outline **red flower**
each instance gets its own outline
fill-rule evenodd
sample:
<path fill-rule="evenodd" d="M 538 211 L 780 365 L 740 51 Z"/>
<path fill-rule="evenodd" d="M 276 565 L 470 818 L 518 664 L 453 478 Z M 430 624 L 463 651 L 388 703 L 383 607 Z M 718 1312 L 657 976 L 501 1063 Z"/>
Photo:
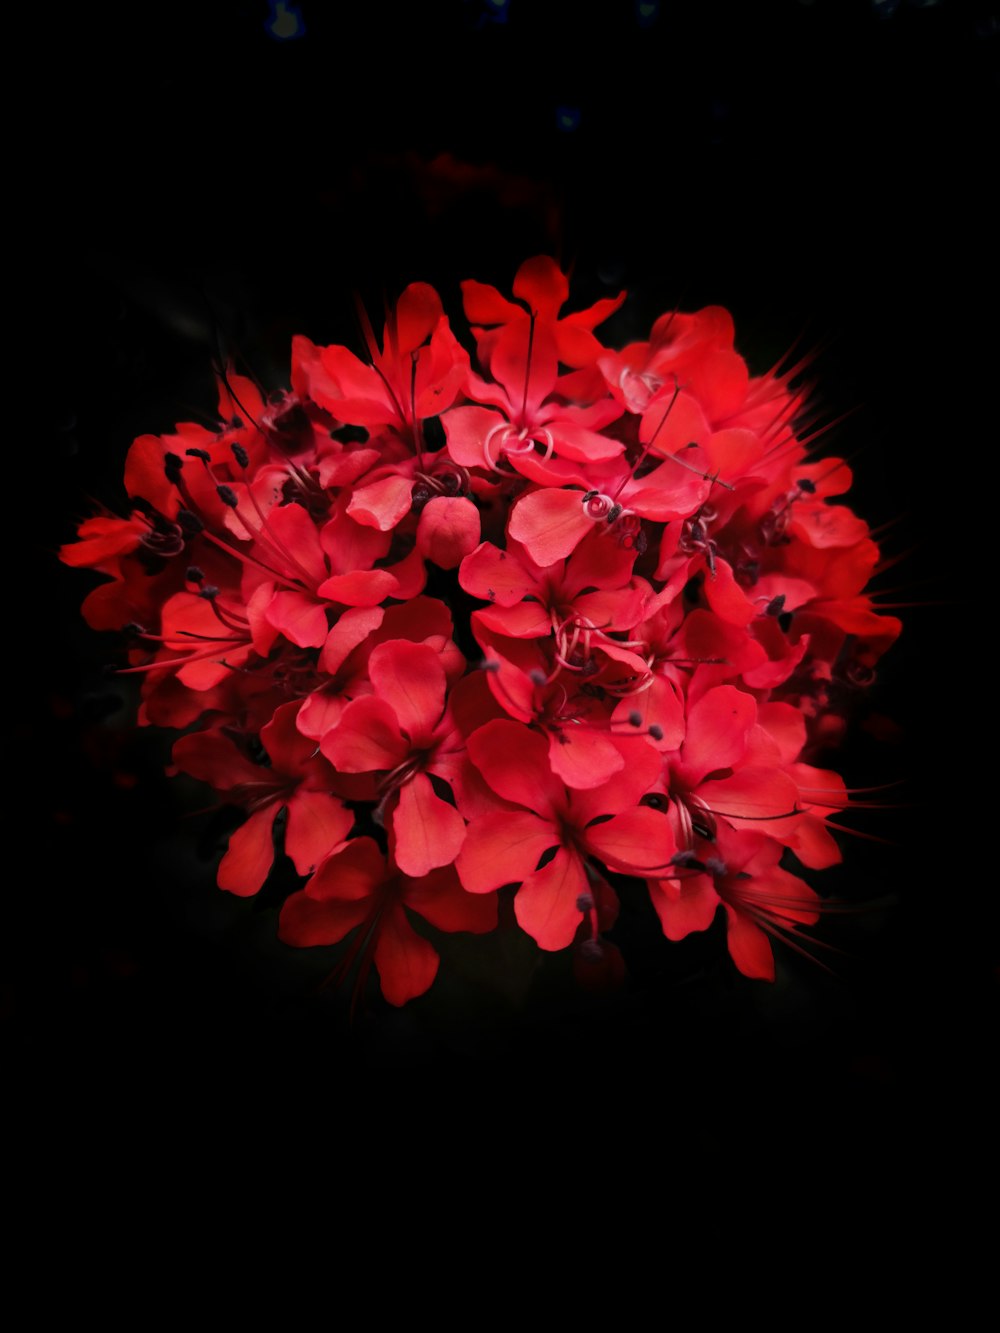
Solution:
<path fill-rule="evenodd" d="M 538 256 L 524 262 L 518 270 L 513 283 L 513 295 L 524 303 L 523 307 L 508 301 L 493 287 L 473 280 L 462 281 L 462 288 L 466 315 L 473 327 L 482 361 L 489 362 L 499 337 L 510 330 L 525 326 L 532 315 L 551 328 L 560 361 L 569 366 L 580 367 L 592 364 L 605 350 L 592 334 L 593 329 L 621 307 L 627 293 L 623 291 L 615 298 L 604 299 L 586 310 L 559 319 L 558 312 L 569 297 L 569 281 L 549 256 Z M 494 326 L 489 334 L 482 326 Z"/>
<path fill-rule="evenodd" d="M 232 740 L 218 732 L 203 732 L 183 737 L 174 745 L 173 760 L 179 769 L 214 786 L 250 812 L 247 821 L 233 834 L 218 871 L 219 886 L 242 897 L 258 893 L 271 869 L 274 854 L 272 832 L 275 819 L 281 808 L 289 811 L 284 846 L 300 874 L 306 874 L 348 836 L 355 818 L 331 791 L 337 778 L 325 760 L 315 754 L 315 745 L 296 730 L 297 702 L 277 709 L 271 722 L 261 730 L 260 738 L 273 764 L 267 769 L 245 758 Z"/>
<path fill-rule="evenodd" d="M 820 900 L 803 880 L 780 868 L 781 846 L 760 834 L 732 833 L 722 828 L 715 851 L 704 858 L 680 858 L 673 877 L 648 881 L 651 897 L 667 938 L 679 941 L 691 932 L 708 929 L 720 904 L 725 908 L 728 948 L 734 963 L 745 976 L 774 981 L 774 960 L 769 938 L 777 938 L 800 950 L 798 926 L 818 921 Z"/>
<path fill-rule="evenodd" d="M 571 943 L 592 897 L 586 863 L 591 856 L 610 869 L 634 874 L 655 866 L 667 866 L 675 849 L 673 834 L 663 814 L 637 804 L 656 779 L 660 763 L 656 752 L 637 739 L 630 742 L 626 768 L 604 785 L 587 791 L 569 790 L 550 771 L 547 743 L 541 736 L 512 721 L 495 720 L 478 729 L 469 739 L 469 755 L 496 795 L 512 805 L 473 820 L 455 865 L 464 886 L 472 893 L 489 892 L 508 882 L 521 883 L 515 901 L 516 920 L 544 950 L 559 950 Z"/>
<path fill-rule="evenodd" d="M 478 896 L 464 892 L 451 866 L 416 877 L 404 876 L 390 857 L 387 861 L 372 839 L 360 836 L 322 862 L 303 890 L 288 898 L 279 918 L 279 939 L 297 947 L 336 944 L 352 930 L 361 926 L 353 951 L 345 962 L 349 966 L 358 952 L 364 952 L 356 993 L 360 993 L 370 961 L 375 961 L 385 999 L 397 1007 L 427 991 L 438 971 L 439 957 L 432 945 L 412 928 L 407 915 L 411 911 L 442 931 L 483 933 L 494 928 L 497 920 L 496 895 Z"/>
<path fill-rule="evenodd" d="M 465 745 L 445 704 L 447 682 L 440 656 L 426 645 L 400 640 L 380 644 L 370 655 L 369 672 L 374 694 L 352 701 L 344 710 L 337 726 L 322 738 L 322 752 L 338 770 L 347 773 L 381 772 L 380 792 L 388 813 L 396 843 L 395 858 L 405 874 L 418 877 L 453 862 L 465 836 L 465 822 L 458 810 L 435 792 L 429 774 L 454 782 Z"/>
<path fill-rule="evenodd" d="M 195 729 L 175 743 L 174 763 L 247 812 L 219 866 L 219 885 L 240 896 L 257 893 L 272 867 L 276 826 L 299 873 L 312 876 L 281 911 L 280 938 L 297 946 L 336 942 L 356 930 L 343 967 L 361 955 L 360 984 L 373 961 L 393 1005 L 425 992 L 439 967 L 436 951 L 409 923 L 413 911 L 441 929 L 489 930 L 496 922 L 495 890 L 515 884 L 514 918 L 545 951 L 574 946 L 580 980 L 603 985 L 621 976 L 622 957 L 598 937 L 614 927 L 618 904 L 604 871 L 645 878 L 668 938 L 706 927 L 722 904 L 736 966 L 756 978 L 774 975 L 769 935 L 798 948 L 798 927 L 815 922 L 819 900 L 779 862 L 786 849 L 814 870 L 838 861 L 834 816 L 851 802 L 839 775 L 813 765 L 815 750 L 843 733 L 850 693 L 863 688 L 900 627 L 866 589 L 882 558 L 867 526 L 843 499 L 852 475 L 841 459 L 811 460 L 821 429 L 804 434 L 802 363 L 754 378 L 734 347 L 732 318 L 719 307 L 658 318 L 647 341 L 608 353 L 593 334 L 624 296 L 563 316 L 570 284 L 553 259 L 535 256 L 517 270 L 512 301 L 480 282 L 462 284 L 481 373 L 474 373 L 430 285 L 411 284 L 388 315 L 381 344 L 361 312 L 368 362 L 344 348 L 294 339 L 290 390 L 268 396 L 230 370 L 220 377 L 217 427 L 180 423 L 172 434 L 136 438 L 124 463 L 128 515 L 87 518 L 60 559 L 108 577 L 84 602 L 89 623 L 129 631 L 128 667 L 143 678 L 142 722 Z M 469 669 L 477 644 L 483 670 Z"/>
<path fill-rule="evenodd" d="M 303 362 L 311 398 L 342 421 L 369 428 L 391 427 L 403 438 L 419 447 L 419 421 L 439 414 L 453 403 L 468 369 L 468 356 L 452 334 L 438 294 L 425 282 L 408 285 L 386 322 L 382 348 L 376 342 L 366 316 L 362 316 L 371 364 L 367 366 L 345 347 L 333 346 L 321 349 L 317 358 Z"/>

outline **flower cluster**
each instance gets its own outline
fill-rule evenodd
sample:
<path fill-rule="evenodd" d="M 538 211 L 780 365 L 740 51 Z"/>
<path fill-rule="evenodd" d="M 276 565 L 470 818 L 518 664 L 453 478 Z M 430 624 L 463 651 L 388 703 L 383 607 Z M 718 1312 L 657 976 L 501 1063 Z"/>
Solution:
<path fill-rule="evenodd" d="M 722 906 L 731 958 L 746 976 L 774 977 L 770 935 L 791 942 L 817 917 L 821 900 L 795 871 L 839 861 L 830 819 L 849 802 L 841 777 L 808 761 L 842 731 L 845 695 L 865 682 L 901 627 L 864 592 L 880 555 L 865 523 L 840 501 L 852 481 L 843 459 L 815 459 L 799 365 L 754 378 L 734 348 L 732 318 L 721 308 L 663 315 L 645 340 L 611 352 L 593 331 L 622 304 L 624 294 L 567 316 L 568 279 L 548 257 L 522 264 L 510 299 L 475 280 L 463 283 L 464 308 L 476 343 L 475 365 L 452 331 L 437 292 L 424 283 L 405 289 L 379 340 L 362 315 L 367 356 L 294 339 L 290 391 L 267 397 L 237 373 L 220 374 L 218 429 L 191 424 L 133 442 L 124 468 L 130 514 L 88 518 L 60 558 L 110 576 L 83 604 L 90 626 L 129 632 L 129 671 L 143 676 L 142 721 L 182 730 L 172 762 L 246 812 L 218 866 L 218 885 L 235 895 L 256 895 L 272 868 L 277 836 L 305 883 L 281 908 L 279 934 L 290 946 L 328 945 L 352 937 L 362 978 L 373 961 L 386 999 L 400 1005 L 432 985 L 440 959 L 413 916 L 444 932 L 495 929 L 499 889 L 513 885 L 516 922 L 545 951 L 575 947 L 578 972 L 615 970 L 616 875 L 643 880 L 668 939 L 706 929 Z"/>

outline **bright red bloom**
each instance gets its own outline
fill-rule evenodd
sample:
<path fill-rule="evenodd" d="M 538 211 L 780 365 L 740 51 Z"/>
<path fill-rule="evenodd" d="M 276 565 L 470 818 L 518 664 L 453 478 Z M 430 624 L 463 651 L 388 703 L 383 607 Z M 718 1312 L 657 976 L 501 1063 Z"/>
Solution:
<path fill-rule="evenodd" d="M 300 874 L 306 874 L 348 837 L 355 818 L 332 792 L 337 777 L 323 758 L 316 755 L 314 745 L 299 733 L 294 724 L 299 705 L 292 703 L 277 709 L 271 722 L 261 730 L 260 739 L 272 761 L 270 769 L 250 762 L 230 739 L 218 732 L 202 732 L 183 737 L 174 745 L 173 760 L 178 768 L 211 785 L 248 810 L 249 819 L 233 834 L 218 871 L 218 886 L 240 896 L 257 894 L 270 871 L 274 855 L 272 829 L 279 810 L 288 809 L 285 848 Z"/>
<path fill-rule="evenodd" d="M 278 938 L 299 948 L 338 943 L 352 930 L 360 926 L 355 948 L 347 960 L 348 966 L 357 952 L 364 951 L 357 991 L 362 987 L 369 964 L 374 961 L 385 998 L 397 1007 L 427 991 L 438 971 L 439 956 L 429 941 L 415 932 L 407 916 L 412 912 L 442 931 L 484 933 L 494 928 L 497 921 L 496 895 L 472 895 L 463 890 L 452 867 L 441 868 L 415 878 L 404 875 L 390 857 L 388 861 L 371 838 L 361 836 L 334 853 L 320 865 L 303 890 L 291 895 L 281 910 Z"/>
<path fill-rule="evenodd" d="M 720 904 L 725 907 L 729 953 L 740 972 L 750 977 L 774 981 L 774 960 L 769 937 L 796 944 L 798 926 L 818 921 L 820 900 L 804 881 L 780 868 L 781 846 L 758 834 L 734 834 L 722 829 L 714 853 L 704 858 L 680 859 L 672 877 L 648 881 L 651 898 L 667 938 L 678 941 L 691 932 L 708 929 Z"/>
<path fill-rule="evenodd" d="M 480 357 L 487 364 L 501 335 L 526 324 L 532 315 L 551 328 L 560 361 L 568 366 L 581 367 L 594 363 L 604 350 L 591 331 L 617 310 L 624 302 L 626 293 L 599 301 L 586 310 L 559 318 L 558 313 L 569 297 L 568 279 L 549 256 L 538 256 L 521 264 L 513 283 L 513 294 L 524 306 L 507 301 L 494 287 L 472 280 L 461 282 L 465 311 L 477 340 Z M 492 326 L 489 334 L 483 326 Z"/>
<path fill-rule="evenodd" d="M 815 766 L 817 751 L 842 735 L 850 704 L 901 627 L 866 590 L 883 557 L 866 524 L 844 500 L 852 475 L 842 459 L 814 460 L 822 427 L 805 426 L 804 360 L 753 378 L 734 346 L 732 318 L 719 307 L 658 318 L 647 341 L 609 353 L 593 333 L 624 296 L 563 316 L 570 284 L 553 259 L 535 256 L 517 270 L 512 301 L 480 282 L 462 284 L 479 360 L 475 373 L 430 285 L 411 284 L 388 315 L 381 344 L 361 312 L 368 359 L 295 338 L 289 390 L 266 395 L 230 369 L 220 376 L 216 427 L 182 423 L 166 436 L 139 436 L 125 459 L 126 517 L 89 517 L 59 558 L 108 578 L 83 604 L 89 624 L 128 632 L 128 671 L 142 678 L 142 722 L 193 729 L 174 745 L 174 763 L 247 812 L 219 866 L 219 885 L 241 896 L 258 891 L 273 864 L 275 828 L 307 886 L 285 902 L 280 937 L 296 946 L 335 942 L 357 931 L 344 962 L 376 963 L 388 1001 L 398 1005 L 428 989 L 439 965 L 435 949 L 409 922 L 413 911 L 441 929 L 490 930 L 496 923 L 495 890 L 515 884 L 514 918 L 545 951 L 571 947 L 582 984 L 613 984 L 625 966 L 615 947 L 598 938 L 614 927 L 619 902 L 604 872 L 645 878 L 668 938 L 706 927 L 722 904 L 733 958 L 746 975 L 773 977 L 769 934 L 797 947 L 798 926 L 815 922 L 819 900 L 779 862 L 786 851 L 814 870 L 841 859 L 832 831 L 853 796 L 836 773 Z"/>
<path fill-rule="evenodd" d="M 469 739 L 469 755 L 496 795 L 520 809 L 505 808 L 473 820 L 455 865 L 464 886 L 472 893 L 487 893 L 509 882 L 521 883 L 514 905 L 518 923 L 546 951 L 567 947 L 589 908 L 590 882 L 587 872 L 587 859 L 593 857 L 610 869 L 632 874 L 668 864 L 676 848 L 672 832 L 663 815 L 637 803 L 655 781 L 659 766 L 658 755 L 641 741 L 630 742 L 628 765 L 609 782 L 589 791 L 569 790 L 551 772 L 545 739 L 512 721 L 496 720 L 479 729 Z"/>
<path fill-rule="evenodd" d="M 368 366 L 342 345 L 320 349 L 318 357 L 303 364 L 311 398 L 340 420 L 375 430 L 390 426 L 402 437 L 419 446 L 419 421 L 437 415 L 453 404 L 468 370 L 468 356 L 452 334 L 438 294 L 426 283 L 415 283 L 407 287 L 387 319 L 381 349 L 365 319 L 365 337 L 371 362 Z"/>
<path fill-rule="evenodd" d="M 458 780 L 465 742 L 445 704 L 447 683 L 440 656 L 426 645 L 400 640 L 380 644 L 371 654 L 368 668 L 374 694 L 352 701 L 344 710 L 337 725 L 322 738 L 322 751 L 338 770 L 348 773 L 382 772 L 379 788 L 394 833 L 396 860 L 405 874 L 417 877 L 453 862 L 465 838 L 465 822 L 458 810 L 436 793 L 429 774 L 452 783 Z"/>

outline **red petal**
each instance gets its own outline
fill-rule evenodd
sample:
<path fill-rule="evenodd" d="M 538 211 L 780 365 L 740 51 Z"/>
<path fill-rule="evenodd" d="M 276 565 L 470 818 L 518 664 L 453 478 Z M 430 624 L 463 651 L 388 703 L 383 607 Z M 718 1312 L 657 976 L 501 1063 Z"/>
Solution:
<path fill-rule="evenodd" d="M 394 564 L 387 567 L 385 571 L 396 580 L 396 588 L 391 594 L 395 599 L 408 600 L 417 597 L 423 590 L 426 584 L 426 565 L 418 548 L 414 545 L 410 553 Z"/>
<path fill-rule="evenodd" d="M 314 597 L 304 593 L 281 590 L 274 593 L 266 608 L 265 614 L 267 622 L 298 647 L 321 647 L 327 638 L 328 627 L 325 609 Z"/>
<path fill-rule="evenodd" d="M 563 784 L 551 774 L 547 742 L 541 735 L 512 720 L 499 719 L 487 723 L 468 738 L 468 749 L 470 757 L 489 785 L 498 795 L 549 818 L 565 801 Z"/>
<path fill-rule="evenodd" d="M 605 350 L 593 333 L 581 327 L 575 327 L 566 320 L 562 320 L 558 324 L 555 331 L 558 355 L 561 363 L 575 367 L 584 367 L 595 363 Z"/>
<path fill-rule="evenodd" d="M 439 965 L 439 957 L 429 942 L 417 934 L 407 920 L 401 906 L 394 904 L 386 908 L 380 924 L 374 959 L 380 978 L 382 993 L 389 1003 L 399 1006 L 426 992 L 434 981 Z"/>
<path fill-rule="evenodd" d="M 217 732 L 201 732 L 181 737 L 173 746 L 172 761 L 182 771 L 197 779 L 208 783 L 218 791 L 225 792 L 243 783 L 257 783 L 268 778 L 268 770 L 253 764 L 242 755 L 231 740 Z"/>
<path fill-rule="evenodd" d="M 168 448 L 158 436 L 144 435 L 137 438 L 129 448 L 125 466 L 124 481 L 126 493 L 131 497 L 137 496 L 147 500 L 168 518 L 173 518 L 181 504 L 179 495 L 174 486 L 167 482 L 164 467 L 164 459 Z"/>
<path fill-rule="evenodd" d="M 566 316 L 560 322 L 560 329 L 566 326 L 590 330 L 606 320 L 621 307 L 627 297 L 627 291 L 623 290 L 615 297 L 602 298 L 586 309 Z"/>
<path fill-rule="evenodd" d="M 689 394 L 681 391 L 671 407 L 673 384 L 671 377 L 666 388 L 652 403 L 643 415 L 639 435 L 640 442 L 646 444 L 655 438 L 651 451 L 654 456 L 664 456 L 676 454 L 692 443 L 703 445 L 710 437 L 710 427 L 698 402 Z M 676 465 L 671 465 L 679 475 L 681 469 Z"/>
<path fill-rule="evenodd" d="M 597 525 L 590 522 L 591 532 L 580 542 L 566 563 L 563 581 L 563 589 L 566 596 L 574 599 L 586 588 L 603 590 L 622 589 L 630 580 L 635 559 L 635 552 L 606 539 Z"/>
<path fill-rule="evenodd" d="M 304 699 L 297 718 L 297 726 L 303 735 L 315 741 L 319 740 L 339 723 L 346 702 L 336 685 L 331 685 L 315 691 Z"/>
<path fill-rule="evenodd" d="M 764 442 L 755 431 L 739 428 L 731 428 L 714 433 L 704 448 L 710 463 L 709 470 L 725 479 L 739 480 L 748 475 L 763 453 L 765 446 Z"/>
<path fill-rule="evenodd" d="M 804 717 L 799 709 L 788 704 L 778 703 L 766 703 L 758 707 L 757 721 L 778 744 L 781 764 L 795 763 L 806 742 L 806 729 Z"/>
<path fill-rule="evenodd" d="M 268 541 L 257 543 L 254 554 L 263 564 L 301 579 L 302 570 L 306 571 L 314 584 L 326 578 L 328 570 L 317 527 L 305 509 L 297 504 L 289 504 L 269 510 L 265 530 Z M 277 549 L 279 556 L 272 553 Z"/>
<path fill-rule="evenodd" d="M 591 532 L 594 522 L 584 511 L 583 500 L 584 492 L 576 490 L 560 490 L 545 488 L 524 496 L 515 505 L 511 513 L 509 528 L 510 536 L 523 544 L 536 564 L 546 567 L 570 555 L 581 540 Z"/>
<path fill-rule="evenodd" d="M 370 608 L 354 608 L 346 610 L 329 632 L 318 662 L 320 670 L 332 676 L 336 673 L 348 655 L 372 633 L 381 626 L 385 613 L 380 607 Z"/>
<path fill-rule="evenodd" d="M 68 566 L 96 568 L 132 551 L 139 545 L 141 533 L 146 530 L 144 526 L 134 521 L 115 518 L 97 517 L 82 522 L 78 531 L 79 541 L 60 547 L 59 559 Z M 115 572 L 113 567 L 105 572 Z"/>
<path fill-rule="evenodd" d="M 739 971 L 748 977 L 772 981 L 775 977 L 774 959 L 767 934 L 747 917 L 726 904 L 727 928 L 727 943 L 730 954 Z"/>
<path fill-rule="evenodd" d="M 394 574 L 382 569 L 372 569 L 337 575 L 325 580 L 316 591 L 318 595 L 331 601 L 348 606 L 372 608 L 388 597 L 399 595 L 399 584 Z M 320 643 L 325 643 L 325 634 Z"/>
<path fill-rule="evenodd" d="M 386 609 L 381 627 L 374 637 L 378 643 L 393 639 L 407 639 L 418 642 L 433 636 L 450 639 L 453 627 L 450 612 L 445 604 L 437 599 L 424 596 L 411 598 L 402 604 L 392 606 Z"/>
<path fill-rule="evenodd" d="M 373 839 L 364 835 L 352 840 L 344 847 L 333 854 L 321 864 L 306 886 L 306 892 L 314 899 L 325 901 L 332 900 L 358 902 L 370 898 L 379 884 L 386 878 L 386 859 Z"/>
<path fill-rule="evenodd" d="M 218 874 L 219 887 L 238 896 L 251 896 L 257 893 L 266 879 L 273 863 L 274 852 L 272 830 L 274 821 L 280 807 L 276 801 L 249 817 L 248 821 L 232 835 L 228 850 L 220 863 Z"/>
<path fill-rule="evenodd" d="M 518 318 L 525 318 L 525 311 L 520 307 L 505 299 L 495 287 L 472 280 L 461 281 L 465 314 L 470 324 L 483 325 L 492 325 L 506 323 Z"/>
<path fill-rule="evenodd" d="M 296 947 L 309 947 L 329 945 L 340 941 L 367 916 L 369 905 L 367 901 L 340 901 L 318 900 L 304 890 L 291 895 L 281 909 L 278 930 L 279 939 L 286 944 Z"/>
<path fill-rule="evenodd" d="M 577 898 L 587 890 L 587 881 L 578 854 L 560 848 L 551 862 L 525 880 L 515 897 L 514 905 L 517 922 L 544 950 L 554 951 L 567 947 L 572 941 L 583 914 L 577 906 Z"/>
<path fill-rule="evenodd" d="M 544 638 L 549 636 L 551 629 L 551 617 L 545 606 L 537 601 L 526 601 L 510 607 L 491 607 L 475 612 L 476 623 L 489 632 L 512 640 Z"/>
<path fill-rule="evenodd" d="M 707 875 L 697 875 L 678 882 L 650 880 L 648 884 L 651 900 L 659 918 L 665 937 L 676 942 L 692 932 L 706 930 L 711 925 L 720 901 L 711 878 Z"/>
<path fill-rule="evenodd" d="M 399 299 L 395 310 L 396 344 L 398 353 L 403 357 L 422 346 L 432 333 L 443 314 L 441 299 L 435 289 L 427 283 L 417 282 L 406 287 Z"/>
<path fill-rule="evenodd" d="M 833 836 L 820 818 L 807 814 L 797 821 L 789 833 L 782 835 L 782 840 L 803 864 L 811 869 L 825 869 L 833 865 L 840 864 L 843 858 L 841 850 Z"/>
<path fill-rule="evenodd" d="M 633 874 L 656 876 L 665 873 L 676 850 L 676 844 L 669 820 L 661 813 L 645 807 L 625 811 L 610 820 L 587 828 L 584 834 L 585 844 L 611 869 Z"/>
<path fill-rule="evenodd" d="M 453 867 L 448 866 L 434 871 L 419 880 L 405 880 L 404 902 L 407 908 L 417 913 L 437 928 L 447 932 L 466 931 L 479 934 L 493 930 L 497 924 L 497 900 L 494 894 L 473 894 L 463 889 Z"/>
<path fill-rule="evenodd" d="M 698 791 L 711 808 L 737 827 L 741 827 L 741 821 L 754 821 L 792 814 L 797 806 L 798 793 L 794 783 L 785 775 L 772 769 L 742 767 L 730 777 L 704 784 Z M 767 832 L 766 825 L 761 831 Z"/>
<path fill-rule="evenodd" d="M 705 596 L 712 610 L 724 620 L 732 624 L 743 626 L 749 624 L 756 614 L 756 608 L 736 581 L 727 561 L 721 560 L 716 563 L 715 576 L 706 570 L 703 586 Z"/>
<path fill-rule="evenodd" d="M 583 827 L 598 815 L 617 814 L 636 806 L 641 797 L 654 788 L 662 774 L 662 759 L 660 753 L 644 738 L 618 735 L 613 741 L 624 757 L 625 767 L 602 786 L 589 790 L 576 790 L 571 793 L 572 820 L 577 827 Z"/>
<path fill-rule="evenodd" d="M 392 534 L 356 521 L 347 512 L 347 495 L 343 494 L 338 502 L 337 512 L 320 530 L 320 542 L 323 550 L 328 558 L 330 574 L 346 574 L 358 570 L 368 570 L 388 554 L 392 541 Z"/>
<path fill-rule="evenodd" d="M 555 320 L 561 307 L 569 297 L 569 281 L 550 256 L 537 256 L 524 262 L 517 271 L 512 288 L 514 296 L 526 303 L 530 309 L 545 319 Z"/>
<path fill-rule="evenodd" d="M 619 457 L 624 452 L 624 445 L 619 441 L 570 420 L 558 410 L 546 418 L 559 457 L 583 464 L 595 464 Z M 517 457 L 513 455 L 512 460 L 516 465 Z"/>
<path fill-rule="evenodd" d="M 392 530 L 411 509 L 413 481 L 397 472 L 381 480 L 355 490 L 346 512 L 362 525 L 385 531 Z"/>
<path fill-rule="evenodd" d="M 291 857 L 299 874 L 307 875 L 340 844 L 346 840 L 354 822 L 354 816 L 340 801 L 324 792 L 300 789 L 288 800 L 288 821 L 285 836 L 285 851 Z"/>
<path fill-rule="evenodd" d="M 466 831 L 465 821 L 455 808 L 437 796 L 429 779 L 424 773 L 418 773 L 400 788 L 398 804 L 393 815 L 393 829 L 395 836 L 394 858 L 404 874 L 417 879 L 438 867 L 451 864 L 459 853 Z"/>
<path fill-rule="evenodd" d="M 328 409 L 339 419 L 370 428 L 399 421 L 399 412 L 391 400 L 383 382 L 373 367 L 366 365 L 345 347 L 337 345 L 321 349 L 319 367 L 310 371 L 310 394 L 319 405 Z"/>
<path fill-rule="evenodd" d="M 559 835 L 555 825 L 529 812 L 513 811 L 500 811 L 477 818 L 469 825 L 462 848 L 456 860 L 455 867 L 464 886 L 469 892 L 478 895 L 493 891 L 505 884 L 521 882 L 534 872 L 543 853 L 559 843 Z"/>
<path fill-rule="evenodd" d="M 845 506 L 839 505 L 819 504 L 810 506 L 796 505 L 793 510 L 793 520 L 790 526 L 792 532 L 801 537 L 815 548 L 823 549 L 845 547 L 852 547 L 868 538 L 868 525 Z"/>
<path fill-rule="evenodd" d="M 668 680 L 657 675 L 649 688 L 637 694 L 628 696 L 617 705 L 612 716 L 616 725 L 623 730 L 633 712 L 637 712 L 641 719 L 639 731 L 643 731 L 655 724 L 662 728 L 663 734 L 659 741 L 649 736 L 649 744 L 662 751 L 675 750 L 682 744 L 685 734 L 684 707 L 675 690 Z"/>
<path fill-rule="evenodd" d="M 531 571 L 526 569 L 514 553 L 502 550 L 490 542 L 483 542 L 463 559 L 459 572 L 459 581 L 463 589 L 472 595 L 502 607 L 514 607 L 525 597 L 537 593 L 538 585 Z"/>
<path fill-rule="evenodd" d="M 388 704 L 374 697 L 365 697 L 353 701 L 345 709 L 335 730 L 326 734 L 321 743 L 322 752 L 339 771 L 350 773 L 361 773 L 376 770 L 392 770 L 405 759 L 410 748 L 401 735 L 395 714 Z"/>
<path fill-rule="evenodd" d="M 556 384 L 558 367 L 554 338 L 550 328 L 537 322 L 532 333 L 527 319 L 506 326 L 497 336 L 490 359 L 490 368 L 493 375 L 506 392 L 511 404 L 517 404 L 516 424 L 520 426 L 536 422 L 541 412 L 541 405 Z M 521 403 L 525 410 L 521 416 Z"/>
<path fill-rule="evenodd" d="M 696 783 L 712 771 L 734 767 L 745 754 L 748 733 L 756 718 L 756 703 L 753 697 L 731 686 L 720 686 L 708 691 L 689 711 L 687 733 L 681 754 L 689 782 Z"/>
<path fill-rule="evenodd" d="M 375 693 L 394 710 L 400 728 L 410 737 L 411 745 L 417 747 L 427 743 L 444 710 L 446 684 L 444 671 L 439 654 L 425 644 L 416 644 L 406 640 L 393 640 L 379 645 L 373 651 L 369 660 L 369 674 Z"/>
<path fill-rule="evenodd" d="M 495 427 L 506 423 L 506 418 L 496 411 L 478 406 L 464 406 L 450 410 L 441 417 L 445 430 L 448 454 L 459 464 L 466 467 L 481 467 L 485 466 L 484 445 L 487 436 Z"/>
<path fill-rule="evenodd" d="M 586 789 L 598 787 L 623 769 L 625 761 L 620 751 L 607 734 L 581 727 L 566 726 L 549 734 L 549 761 L 553 773 L 569 787 L 576 789 Z"/>

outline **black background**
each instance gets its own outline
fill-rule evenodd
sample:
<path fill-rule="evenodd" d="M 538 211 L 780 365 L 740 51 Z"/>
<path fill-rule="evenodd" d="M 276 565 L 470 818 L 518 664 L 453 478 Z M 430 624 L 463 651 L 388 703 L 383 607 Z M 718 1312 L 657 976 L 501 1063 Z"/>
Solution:
<path fill-rule="evenodd" d="M 589 17 L 578 4 L 511 4 L 504 23 L 484 20 L 493 7 L 473 1 L 427 6 L 302 7 L 306 35 L 282 44 L 266 32 L 267 4 L 231 3 L 188 15 L 176 5 L 118 6 L 58 21 L 35 71 L 23 122 L 25 248 L 9 260 L 29 287 L 30 432 L 17 447 L 19 566 L 9 778 L 19 797 L 12 836 L 24 854 L 7 894 L 5 1037 L 12 1052 L 56 1069 L 167 1069 L 183 1078 L 216 1064 L 327 1071 L 335 1079 L 373 1072 L 580 1070 L 666 1080 L 681 1089 L 778 1090 L 883 1105 L 961 1077 L 992 985 L 980 942 L 985 853 L 976 850 L 981 798 L 966 769 L 981 654 L 963 591 L 975 567 L 987 422 L 976 413 L 974 360 L 988 323 L 988 149 L 994 138 L 997 25 L 987 6 L 847 3 L 663 4 L 645 26 L 628 0 Z M 760 372 L 799 336 L 819 347 L 820 396 L 831 416 L 857 407 L 831 446 L 856 455 L 854 507 L 874 525 L 898 518 L 884 549 L 911 553 L 882 584 L 905 585 L 905 633 L 884 664 L 871 708 L 899 724 L 897 739 L 877 743 L 859 724 L 841 764 L 854 783 L 906 782 L 886 795 L 907 808 L 856 815 L 854 826 L 895 842 L 845 841 L 846 868 L 815 879 L 848 898 L 891 904 L 823 929 L 847 951 L 833 979 L 785 954 L 775 988 L 746 982 L 729 966 L 719 933 L 669 947 L 640 899 L 625 901 L 620 937 L 631 972 L 622 992 L 595 1000 L 574 990 L 565 960 L 444 939 L 446 968 L 431 994 L 398 1013 L 375 997 L 350 1027 L 338 995 L 314 991 L 330 962 L 282 948 L 273 937 L 284 878 L 257 903 L 235 903 L 211 882 L 225 823 L 197 814 L 205 792 L 161 775 L 170 738 L 130 730 L 135 694 L 101 670 L 118 649 L 83 626 L 77 607 L 95 578 L 60 566 L 54 554 L 95 499 L 118 508 L 127 444 L 212 408 L 217 336 L 274 388 L 285 382 L 290 334 L 355 346 L 352 292 L 374 313 L 413 279 L 433 282 L 461 330 L 458 281 L 473 276 L 507 290 L 520 260 L 544 250 L 573 265 L 575 307 L 627 286 L 631 299 L 604 331 L 611 344 L 642 336 L 663 309 L 720 303 L 735 313 L 738 347 Z"/>

